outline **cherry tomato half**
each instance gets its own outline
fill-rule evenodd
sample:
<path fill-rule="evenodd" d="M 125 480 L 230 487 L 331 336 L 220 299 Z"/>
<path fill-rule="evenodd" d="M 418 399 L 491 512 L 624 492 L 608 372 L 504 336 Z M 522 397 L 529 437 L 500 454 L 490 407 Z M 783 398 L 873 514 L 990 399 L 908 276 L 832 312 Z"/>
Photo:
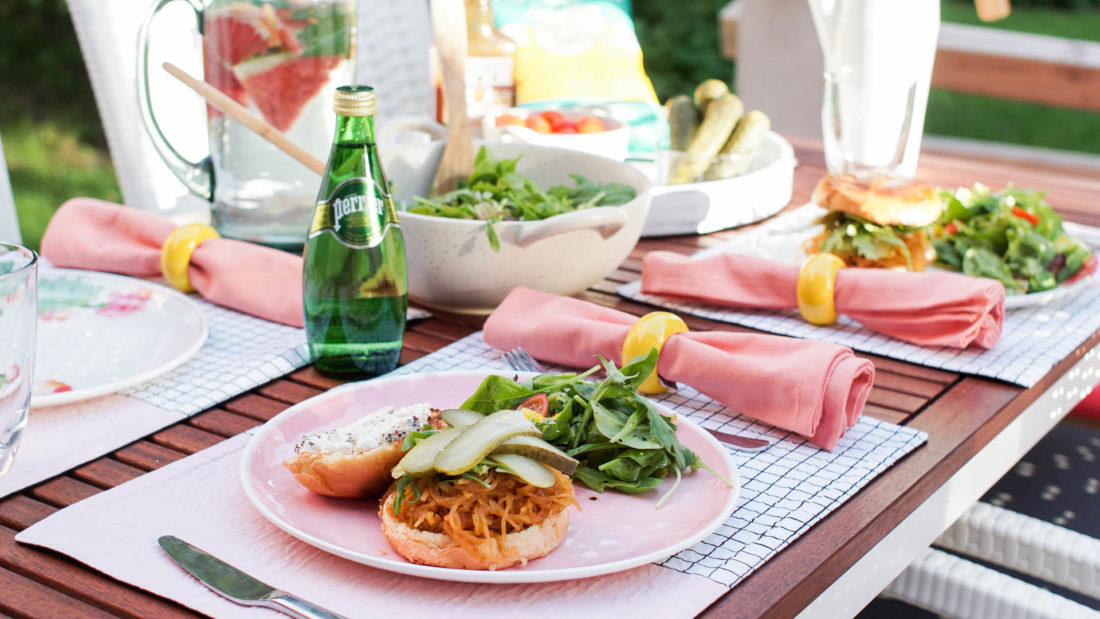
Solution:
<path fill-rule="evenodd" d="M 531 410 L 544 417 L 548 414 L 549 410 L 548 396 L 545 394 L 535 394 L 526 399 L 520 406 Z"/>

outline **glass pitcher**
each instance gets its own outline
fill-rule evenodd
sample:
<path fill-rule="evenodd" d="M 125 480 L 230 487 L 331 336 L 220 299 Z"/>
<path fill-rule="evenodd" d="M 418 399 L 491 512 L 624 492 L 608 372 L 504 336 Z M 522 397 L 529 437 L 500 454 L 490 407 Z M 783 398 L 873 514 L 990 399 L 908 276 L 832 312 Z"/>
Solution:
<path fill-rule="evenodd" d="M 353 0 L 183 0 L 194 10 L 202 36 L 205 80 L 321 160 L 326 156 L 336 120 L 331 112 L 334 87 L 354 82 L 355 13 Z M 185 158 L 167 141 L 153 112 L 148 84 L 149 28 L 158 11 L 175 0 L 157 0 L 139 32 L 138 87 L 144 124 L 161 158 L 190 191 L 212 202 L 212 223 L 223 236 L 299 252 L 303 248 L 320 180 L 318 175 L 236 121 L 207 105 L 209 157 L 196 163 Z"/>

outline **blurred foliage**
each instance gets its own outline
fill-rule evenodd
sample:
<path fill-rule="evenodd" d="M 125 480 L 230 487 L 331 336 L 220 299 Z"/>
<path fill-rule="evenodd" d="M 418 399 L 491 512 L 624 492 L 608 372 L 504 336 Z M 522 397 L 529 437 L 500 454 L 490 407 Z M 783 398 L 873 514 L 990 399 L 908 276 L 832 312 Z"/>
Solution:
<path fill-rule="evenodd" d="M 121 199 L 116 177 L 107 152 L 105 138 L 84 63 L 64 0 L 6 0 L 0 4 L 0 134 L 9 171 L 24 243 L 36 250 L 46 224 L 58 206 L 71 196 L 87 196 L 116 201 Z"/>
<path fill-rule="evenodd" d="M 730 0 L 692 0 L 667 2 L 660 0 L 637 0 L 632 4 L 636 32 L 643 51 L 645 67 L 661 102 L 676 94 L 691 94 L 698 83 L 710 77 L 730 82 L 732 88 L 734 63 L 722 59 L 719 52 L 718 11 Z"/>

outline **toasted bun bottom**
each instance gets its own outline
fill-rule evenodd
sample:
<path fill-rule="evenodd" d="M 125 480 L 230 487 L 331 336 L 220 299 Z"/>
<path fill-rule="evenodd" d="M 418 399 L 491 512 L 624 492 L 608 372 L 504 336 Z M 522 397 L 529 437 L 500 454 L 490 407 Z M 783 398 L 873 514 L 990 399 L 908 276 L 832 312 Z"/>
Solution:
<path fill-rule="evenodd" d="M 399 442 L 379 447 L 369 451 L 350 455 L 338 455 L 310 452 L 302 452 L 283 462 L 286 467 L 303 486 L 316 493 L 337 498 L 364 498 L 380 496 L 392 482 L 390 472 L 403 456 Z"/>
<path fill-rule="evenodd" d="M 546 555 L 559 545 L 564 538 L 569 524 L 569 513 L 564 508 L 539 524 L 505 536 L 504 548 L 494 539 L 483 540 L 478 546 L 475 554 L 470 553 L 445 534 L 415 529 L 399 521 L 392 511 L 392 504 L 396 492 L 390 491 L 379 508 L 383 534 L 396 551 L 409 561 L 419 564 L 450 568 L 492 570 L 504 568 Z"/>
<path fill-rule="evenodd" d="M 850 213 L 881 225 L 901 225 L 915 227 L 924 227 L 933 223 L 939 218 L 943 208 L 934 188 L 929 184 L 916 180 L 902 180 L 881 178 L 870 180 L 859 179 L 849 174 L 837 175 L 826 175 L 815 188 L 812 197 L 812 202 L 829 209 Z"/>

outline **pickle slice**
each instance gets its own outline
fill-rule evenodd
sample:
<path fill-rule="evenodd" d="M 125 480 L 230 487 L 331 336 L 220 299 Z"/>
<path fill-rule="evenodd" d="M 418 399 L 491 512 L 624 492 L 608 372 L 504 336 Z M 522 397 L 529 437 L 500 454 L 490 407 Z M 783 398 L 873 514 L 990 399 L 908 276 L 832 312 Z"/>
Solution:
<path fill-rule="evenodd" d="M 486 459 L 513 475 L 536 487 L 545 488 L 553 486 L 556 480 L 551 470 L 543 463 L 528 457 L 516 454 L 493 454 Z"/>
<path fill-rule="evenodd" d="M 484 417 L 473 425 L 460 430 L 461 434 L 444 448 L 435 459 L 435 470 L 450 475 L 458 475 L 472 468 L 505 440 L 519 435 L 539 436 L 541 433 L 530 420 L 517 411 L 503 410 Z"/>
<path fill-rule="evenodd" d="M 459 428 L 472 425 L 486 416 L 476 411 L 464 409 L 446 409 L 441 412 L 441 416 L 446 423 L 452 427 Z"/>
<path fill-rule="evenodd" d="M 515 454 L 525 456 L 557 469 L 566 475 L 572 475 L 578 465 L 578 461 L 564 452 L 542 439 L 534 436 L 516 436 L 505 441 L 492 451 L 490 455 Z"/>
<path fill-rule="evenodd" d="M 434 462 L 442 450 L 463 433 L 463 429 L 449 428 L 437 432 L 419 442 L 405 454 L 391 472 L 393 478 L 398 479 L 406 473 L 415 476 L 424 476 L 434 472 Z"/>

